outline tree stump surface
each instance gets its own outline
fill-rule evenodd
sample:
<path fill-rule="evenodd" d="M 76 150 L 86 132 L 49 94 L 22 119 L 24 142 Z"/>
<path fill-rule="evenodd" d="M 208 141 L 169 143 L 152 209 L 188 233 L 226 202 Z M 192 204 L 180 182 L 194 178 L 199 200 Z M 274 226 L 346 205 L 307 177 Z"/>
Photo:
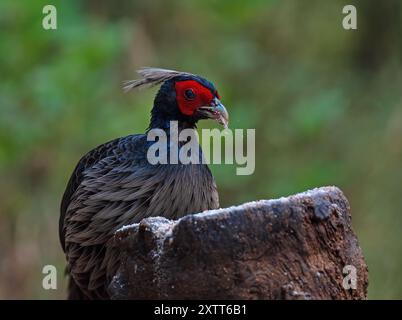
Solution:
<path fill-rule="evenodd" d="M 367 298 L 368 270 L 356 237 L 351 227 L 350 207 L 341 190 L 336 187 L 322 187 L 291 196 L 273 200 L 262 200 L 222 209 L 214 210 L 187 216 L 175 221 L 159 217 L 146 218 L 139 223 L 123 227 L 115 233 L 114 242 L 121 254 L 121 264 L 109 287 L 112 299 L 363 299 Z M 355 276 L 356 282 L 343 279 L 348 275 Z"/>

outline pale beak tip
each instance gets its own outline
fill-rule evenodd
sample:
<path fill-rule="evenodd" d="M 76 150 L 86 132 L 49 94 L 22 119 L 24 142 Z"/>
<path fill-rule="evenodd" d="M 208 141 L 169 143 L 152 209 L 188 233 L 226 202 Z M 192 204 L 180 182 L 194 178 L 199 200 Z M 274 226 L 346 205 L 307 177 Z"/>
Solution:
<path fill-rule="evenodd" d="M 217 101 L 216 109 L 218 110 L 219 114 L 218 122 L 225 128 L 223 129 L 228 129 L 229 119 L 229 115 L 226 109 L 222 103 L 218 100 Z"/>

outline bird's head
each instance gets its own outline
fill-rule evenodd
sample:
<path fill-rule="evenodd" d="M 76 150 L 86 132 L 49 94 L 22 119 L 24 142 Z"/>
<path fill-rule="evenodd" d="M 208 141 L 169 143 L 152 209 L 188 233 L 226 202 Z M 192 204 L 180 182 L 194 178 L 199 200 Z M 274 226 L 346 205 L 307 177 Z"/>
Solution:
<path fill-rule="evenodd" d="M 154 105 L 152 111 L 151 128 L 164 127 L 167 122 L 175 120 L 190 127 L 194 126 L 198 120 L 205 119 L 213 119 L 222 125 L 227 129 L 229 117 L 227 112 L 220 100 L 220 97 L 214 85 L 209 81 L 199 76 L 188 73 L 155 68 L 145 68 L 138 71 L 141 77 L 140 79 L 127 81 L 124 87 L 126 91 L 136 88 L 148 87 L 161 84 L 161 86 L 155 98 Z"/>

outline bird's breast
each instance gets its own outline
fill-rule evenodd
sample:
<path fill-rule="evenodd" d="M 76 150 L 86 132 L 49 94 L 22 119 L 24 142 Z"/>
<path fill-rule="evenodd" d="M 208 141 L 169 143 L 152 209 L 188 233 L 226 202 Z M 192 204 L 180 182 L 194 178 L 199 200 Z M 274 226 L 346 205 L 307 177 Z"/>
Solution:
<path fill-rule="evenodd" d="M 201 212 L 210 209 L 214 209 L 219 207 L 218 195 L 215 183 L 211 173 L 206 165 L 200 164 L 189 164 L 187 165 L 169 165 L 161 166 L 157 171 L 164 171 L 159 177 L 164 177 L 156 187 L 149 207 L 150 215 L 160 215 L 168 218 L 175 219 L 188 214 Z"/>

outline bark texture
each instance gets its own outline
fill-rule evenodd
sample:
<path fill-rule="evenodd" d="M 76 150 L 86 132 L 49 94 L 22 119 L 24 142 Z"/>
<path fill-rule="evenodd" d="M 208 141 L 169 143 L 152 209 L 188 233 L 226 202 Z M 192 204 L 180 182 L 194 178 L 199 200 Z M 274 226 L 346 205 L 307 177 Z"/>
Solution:
<path fill-rule="evenodd" d="M 363 299 L 367 298 L 368 270 L 356 237 L 351 227 L 350 207 L 343 193 L 337 187 L 323 187 L 285 198 L 257 201 L 233 207 L 186 216 L 175 221 L 159 217 L 143 219 L 140 223 L 125 227 L 116 232 L 114 242 L 121 254 L 122 263 L 109 288 L 112 299 Z M 344 267 L 351 277 L 356 270 L 356 288 L 345 289 L 343 283 L 353 285 L 353 281 L 344 280 Z"/>

